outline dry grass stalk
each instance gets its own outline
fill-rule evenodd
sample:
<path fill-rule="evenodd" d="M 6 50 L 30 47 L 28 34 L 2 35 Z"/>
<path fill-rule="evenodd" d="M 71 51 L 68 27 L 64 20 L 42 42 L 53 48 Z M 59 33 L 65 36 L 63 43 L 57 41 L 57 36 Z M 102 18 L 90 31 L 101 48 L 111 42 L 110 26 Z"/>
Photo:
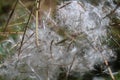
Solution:
<path fill-rule="evenodd" d="M 39 21 L 38 23 L 39 19 L 38 20 L 39 16 L 39 12 L 40 0 L 36 0 L 36 28 L 35 33 L 36 45 L 39 46 L 38 35 L 38 31 Z"/>
<path fill-rule="evenodd" d="M 89 40 L 88 40 L 90 44 L 95 51 L 99 51 L 100 52 L 105 64 L 108 68 L 108 70 L 110 74 L 112 80 L 115 80 L 115 78 L 110 67 L 109 68 L 109 64 L 106 58 L 105 57 L 98 48 L 93 46 L 90 42 Z"/>

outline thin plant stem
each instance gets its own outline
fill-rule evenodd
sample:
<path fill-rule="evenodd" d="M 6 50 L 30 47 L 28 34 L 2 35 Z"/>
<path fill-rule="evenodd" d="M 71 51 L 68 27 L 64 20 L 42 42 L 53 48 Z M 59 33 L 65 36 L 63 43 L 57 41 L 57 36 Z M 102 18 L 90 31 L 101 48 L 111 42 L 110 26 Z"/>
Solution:
<path fill-rule="evenodd" d="M 25 36 L 28 26 L 29 23 L 32 15 L 33 13 L 33 9 L 30 14 L 27 22 L 25 27 L 23 35 L 22 40 L 20 44 L 18 56 L 21 54 L 21 49 L 23 45 Z"/>
<path fill-rule="evenodd" d="M 107 60 L 100 50 L 96 47 L 93 46 L 88 39 L 86 39 L 90 42 L 89 43 L 95 51 L 99 51 L 103 59 L 105 64 L 108 68 L 108 70 L 110 74 L 111 79 L 114 80 L 115 80 L 115 78 L 113 74 L 112 75 L 112 71 L 110 67 L 109 68 L 109 64 Z"/>
<path fill-rule="evenodd" d="M 39 19 L 39 12 L 40 0 L 36 0 L 36 28 L 35 33 L 36 45 L 39 46 L 38 33 L 39 20 L 38 17 Z"/>
<path fill-rule="evenodd" d="M 9 16 L 6 24 L 3 30 L 4 33 L 6 31 L 11 18 L 12 18 L 12 14 L 13 15 L 16 8 L 19 1 L 20 0 L 16 0 L 15 5 L 14 5 L 12 10 Z"/>

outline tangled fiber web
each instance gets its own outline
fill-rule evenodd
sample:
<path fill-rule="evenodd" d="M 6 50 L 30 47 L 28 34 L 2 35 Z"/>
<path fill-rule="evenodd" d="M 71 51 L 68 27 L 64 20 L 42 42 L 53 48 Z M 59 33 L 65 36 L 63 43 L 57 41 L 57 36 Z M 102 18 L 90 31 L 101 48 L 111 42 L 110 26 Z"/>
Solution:
<path fill-rule="evenodd" d="M 4 63 L 4 67 L 2 66 L 0 71 L 0 75 L 8 76 L 6 78 L 6 80 L 20 79 L 21 80 L 27 78 L 38 80 L 57 80 L 58 77 L 60 72 L 61 72 L 60 68 L 62 68 L 66 69 L 66 74 L 68 75 L 72 73 L 73 72 L 78 72 L 82 75 L 86 72 L 94 69 L 94 65 L 98 63 L 104 63 L 104 57 L 107 61 L 111 61 L 115 60 L 115 53 L 106 45 L 108 44 L 103 44 L 103 41 L 108 41 L 106 40 L 107 34 L 107 27 L 105 27 L 109 25 L 109 18 L 107 18 L 103 19 L 104 16 L 110 12 L 114 7 L 114 5 L 109 6 L 105 5 L 105 1 L 104 1 L 97 6 L 94 6 L 87 2 L 73 1 L 72 1 L 67 5 L 63 7 L 60 7 L 64 5 L 64 4 L 59 5 L 54 19 L 49 14 L 49 13 L 44 12 L 44 17 L 43 15 L 41 23 L 39 26 L 39 32 L 38 30 L 39 38 L 39 46 L 36 46 L 35 32 L 34 28 L 29 28 L 26 33 L 25 35 L 25 39 L 23 43 L 24 43 L 21 49 L 21 52 L 18 59 L 17 52 L 13 57 L 8 60 L 7 59 Z M 33 27 L 35 27 L 34 24 Z"/>

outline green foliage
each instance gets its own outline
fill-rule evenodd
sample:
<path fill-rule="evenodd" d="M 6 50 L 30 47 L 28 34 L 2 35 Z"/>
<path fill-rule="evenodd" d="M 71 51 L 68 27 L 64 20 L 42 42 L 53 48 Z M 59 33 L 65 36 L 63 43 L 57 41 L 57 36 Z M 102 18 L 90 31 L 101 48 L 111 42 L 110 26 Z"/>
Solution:
<path fill-rule="evenodd" d="M 12 32 L 18 32 L 23 31 L 28 19 L 29 13 L 27 12 L 25 8 L 24 8 L 19 4 L 16 9 L 14 14 L 8 26 L 7 31 Z M 6 36 L 0 35 L 0 63 L 2 63 L 6 58 L 7 57 L 13 55 L 15 52 L 16 51 L 15 48 L 11 48 L 13 47 L 14 42 L 18 41 L 19 34 L 8 34 L 8 36 Z M 108 45 L 112 48 L 117 48 L 119 47 L 118 51 L 120 52 L 120 46 L 119 46 L 120 42 L 120 36 L 119 38 L 120 32 L 117 27 L 118 27 L 117 23 L 118 25 L 120 22 L 120 20 L 115 18 L 113 20 L 115 24 L 116 25 L 111 25 L 115 27 L 112 27 L 112 29 L 110 29 L 108 35 L 108 40 L 109 38 L 111 39 L 108 42 L 109 44 Z M 85 74 L 82 78 L 81 76 L 77 77 L 76 76 L 70 75 L 66 78 L 66 73 L 65 71 L 61 71 L 61 73 L 59 75 L 58 80 L 89 80 L 91 77 L 91 80 L 93 75 L 89 73 Z M 0 16 L 0 20 L 4 20 L 3 19 L 4 16 L 5 18 L 4 13 L 7 12 L 3 10 L 8 9 L 5 7 L 8 7 L 12 5 L 13 3 L 13 1 L 9 0 L 5 1 L 7 0 L 1 0 L 0 3 L 0 15 L 2 15 L 3 17 L 1 17 Z M 67 37 L 68 39 L 68 35 L 73 38 L 75 37 L 73 35 L 71 36 L 70 32 L 64 29 L 60 28 L 58 29 L 56 29 L 56 33 L 65 38 L 61 41 L 56 44 L 64 43 L 67 39 L 66 38 L 66 34 L 68 34 Z M 22 78 L 18 76 L 17 76 L 12 80 L 34 80 L 28 77 Z M 100 1 L 101 0 L 87 0 L 94 5 L 98 5 Z M 115 75 L 116 80 L 120 80 L 120 73 L 116 74 L 118 75 Z M 6 76 L 0 76 L 0 80 L 6 80 Z M 0 32 L 3 31 L 3 28 L 0 28 Z M 111 80 L 111 78 L 107 78 L 109 79 L 105 79 L 107 80 Z M 81 36 L 86 38 L 86 35 Z M 112 39 L 110 38 L 112 35 L 113 38 Z M 78 36 L 77 38 L 82 38 Z M 62 0 L 65 1 L 69 1 L 67 0 Z M 23 65 L 23 69 L 25 68 Z M 9 12 L 9 7 L 8 10 Z M 76 40 L 76 37 L 75 38 Z"/>
<path fill-rule="evenodd" d="M 120 5 L 120 0 L 113 0 L 114 3 Z"/>
<path fill-rule="evenodd" d="M 115 79 L 116 80 L 120 80 L 120 72 L 118 72 L 118 73 L 114 75 Z M 111 77 L 109 77 L 104 80 L 112 80 Z"/>
<path fill-rule="evenodd" d="M 0 76 L 0 80 L 35 80 L 37 80 L 29 77 L 23 77 L 25 78 L 18 76 L 16 76 L 12 79 L 8 79 L 7 76 L 7 75 L 2 76 L 4 75 Z"/>
<path fill-rule="evenodd" d="M 98 4 L 102 1 L 100 0 L 86 0 L 95 6 L 100 5 Z"/>
<path fill-rule="evenodd" d="M 0 14 L 3 14 L 9 11 L 12 5 L 15 0 L 0 0 Z"/>
<path fill-rule="evenodd" d="M 115 79 L 118 80 L 120 80 L 120 71 L 119 73 L 115 75 Z"/>
<path fill-rule="evenodd" d="M 5 21 L 7 20 L 8 14 L 12 7 L 13 3 L 15 0 L 0 0 L 0 26 L 4 25 Z"/>
<path fill-rule="evenodd" d="M 16 45 L 19 39 L 19 36 L 23 34 L 20 34 L 23 33 L 24 31 L 24 29 L 28 20 L 29 12 L 19 3 L 16 7 L 14 13 L 11 18 L 9 23 L 5 32 L 3 32 L 4 28 L 4 26 L 7 22 L 8 17 L 9 15 L 7 11 L 7 13 L 3 11 L 2 12 L 2 8 L 5 6 L 6 8 L 8 4 L 11 8 L 12 7 L 16 0 L 8 0 L 10 1 L 6 0 L 1 0 L 0 3 L 1 4 L 0 7 L 0 14 L 1 18 L 0 16 L 0 21 L 4 23 L 0 24 L 0 63 L 1 63 L 8 57 L 13 55 L 16 51 Z M 3 15 L 5 18 L 5 19 L 2 17 Z M 18 33 L 16 33 L 17 31 Z M 18 32 L 22 32 L 20 33 Z"/>
<path fill-rule="evenodd" d="M 13 79 L 11 80 L 36 80 L 29 77 L 21 78 L 23 77 L 17 76 Z"/>
<path fill-rule="evenodd" d="M 116 18 L 112 18 L 110 25 L 111 25 L 108 30 L 108 42 L 109 48 L 110 46 L 113 50 L 114 48 L 116 52 L 119 53 L 120 51 L 120 29 L 119 31 L 120 27 L 119 29 L 120 19 Z"/>

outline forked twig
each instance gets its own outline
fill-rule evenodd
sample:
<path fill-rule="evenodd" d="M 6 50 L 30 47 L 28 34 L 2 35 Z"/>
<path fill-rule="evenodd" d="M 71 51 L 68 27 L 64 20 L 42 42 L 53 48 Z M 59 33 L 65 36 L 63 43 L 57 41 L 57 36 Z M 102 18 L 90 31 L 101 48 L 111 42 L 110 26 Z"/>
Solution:
<path fill-rule="evenodd" d="M 103 19 L 107 17 L 110 17 L 114 12 L 115 14 L 115 12 L 120 6 L 120 4 L 117 4 L 119 5 L 115 5 L 117 6 L 108 14 L 104 17 L 103 18 Z"/>
<path fill-rule="evenodd" d="M 23 35 L 22 40 L 20 44 L 18 56 L 20 55 L 22 46 L 23 46 L 25 36 L 28 26 L 29 23 L 33 12 L 33 9 L 30 14 L 27 22 L 25 27 Z"/>
<path fill-rule="evenodd" d="M 29 13 L 31 13 L 31 11 L 25 6 L 21 0 L 19 0 L 19 4 L 22 6 L 23 6 L 24 9 Z M 32 15 L 34 18 L 36 17 L 32 14 Z"/>

